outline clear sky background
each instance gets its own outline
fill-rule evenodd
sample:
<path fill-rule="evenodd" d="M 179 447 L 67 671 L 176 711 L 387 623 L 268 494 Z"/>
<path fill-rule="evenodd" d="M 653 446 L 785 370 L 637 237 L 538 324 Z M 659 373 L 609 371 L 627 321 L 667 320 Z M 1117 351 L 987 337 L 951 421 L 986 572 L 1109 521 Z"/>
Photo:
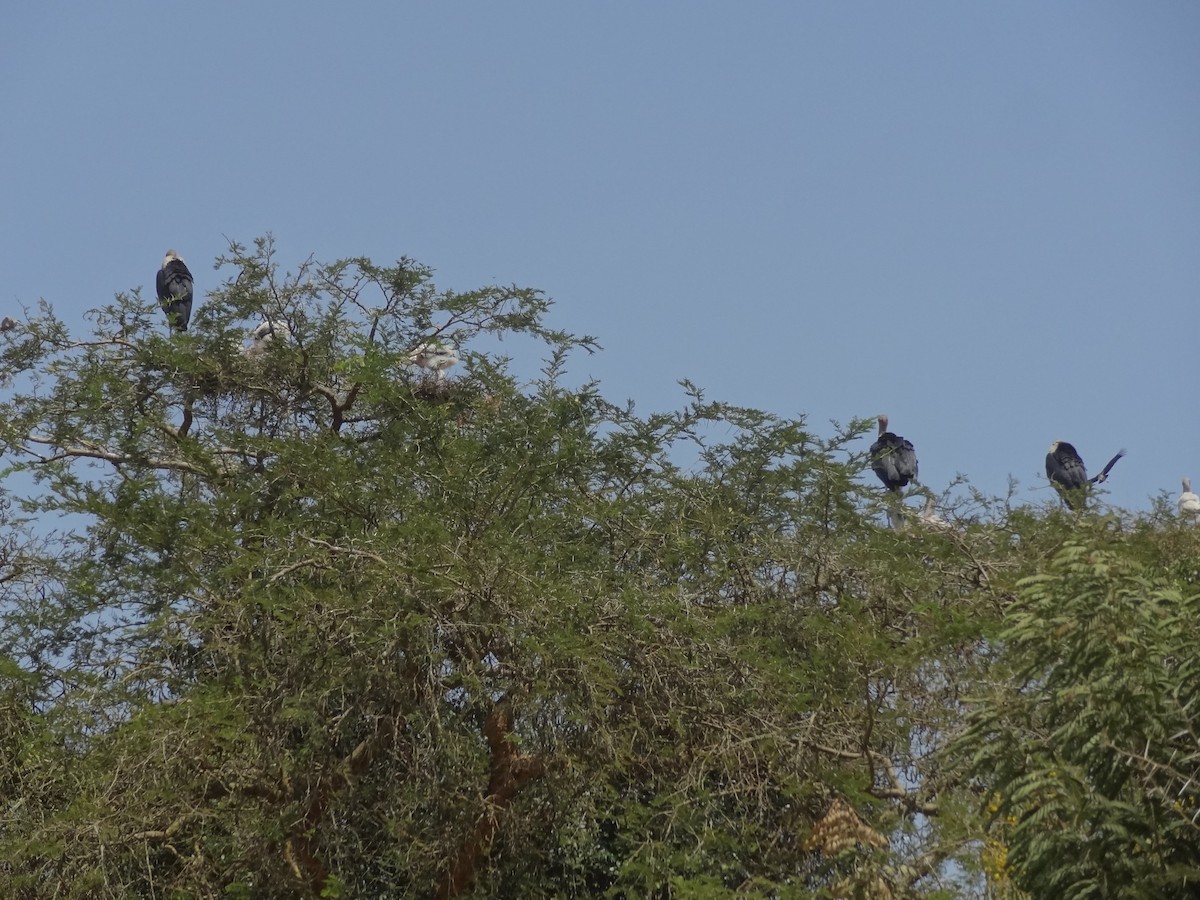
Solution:
<path fill-rule="evenodd" d="M 73 325 L 119 290 L 153 289 L 153 276 L 168 246 L 188 258 L 200 295 L 222 277 L 210 265 L 227 243 L 274 232 L 283 263 L 364 254 L 386 264 L 406 254 L 434 268 L 439 286 L 464 290 L 493 282 L 543 288 L 556 302 L 550 325 L 598 337 L 604 352 L 574 359 L 573 376 L 600 378 L 605 395 L 649 413 L 683 404 L 679 378 L 697 381 L 710 397 L 807 418 L 814 432 L 831 435 L 830 421 L 889 412 L 894 430 L 916 443 L 923 481 L 938 491 L 960 472 L 989 494 L 1018 477 L 1025 500 L 1050 501 L 1042 463 L 1051 439 L 1074 442 L 1093 473 L 1121 446 L 1130 450 L 1109 481 L 1110 501 L 1137 510 L 1188 473 L 1200 482 L 1199 360 L 1194 335 L 1200 275 L 1200 3 L 1178 2 L 620 2 L 378 3 L 267 2 L 19 4 L 4 13 L 0 45 L 0 310 L 11 313 L 44 297 Z"/>

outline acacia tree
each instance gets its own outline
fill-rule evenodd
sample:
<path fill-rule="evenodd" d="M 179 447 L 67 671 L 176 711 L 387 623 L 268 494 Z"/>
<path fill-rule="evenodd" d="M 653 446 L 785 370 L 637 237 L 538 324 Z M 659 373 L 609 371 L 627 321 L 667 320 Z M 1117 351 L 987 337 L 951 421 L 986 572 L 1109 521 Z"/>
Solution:
<path fill-rule="evenodd" d="M 595 345 L 546 326 L 547 299 L 515 286 L 441 292 L 411 259 L 384 268 L 359 258 L 280 272 L 268 238 L 217 260 L 231 275 L 199 305 L 188 333 L 168 337 L 157 310 L 133 292 L 96 311 L 91 335 L 75 337 L 48 307 L 2 338 L 9 389 L 0 413 L 7 486 L 21 502 L 4 513 L 6 567 L 0 575 L 0 751 L 0 889 L 9 896 L 517 896 L 601 894 L 946 895 L 945 860 L 973 860 L 981 833 L 980 806 L 942 750 L 964 720 L 963 698 L 991 670 L 999 618 L 1072 522 L 999 505 L 948 531 L 882 529 L 879 492 L 862 484 L 861 421 L 820 439 L 803 422 L 709 401 L 694 387 L 683 409 L 643 417 L 563 378 L 569 355 Z M 544 376 L 522 386 L 500 359 L 471 349 L 512 333 L 544 342 Z M 460 347 L 463 372 L 441 382 L 411 367 L 412 349 L 435 338 Z M 245 348 L 246 325 L 263 318 L 283 326 L 265 347 Z"/>
<path fill-rule="evenodd" d="M 1145 522 L 1130 534 L 1108 519 L 1085 524 L 1057 550 L 1042 571 L 1021 581 L 1019 598 L 1009 610 L 1002 637 L 1007 651 L 993 692 L 974 710 L 959 746 L 970 755 L 973 772 L 986 787 L 995 847 L 1003 848 L 1002 878 L 1038 897 L 1190 897 L 1200 889 L 1200 660 L 1194 651 L 1200 641 L 1200 545 L 1195 529 L 1160 518 L 1157 528 Z"/>

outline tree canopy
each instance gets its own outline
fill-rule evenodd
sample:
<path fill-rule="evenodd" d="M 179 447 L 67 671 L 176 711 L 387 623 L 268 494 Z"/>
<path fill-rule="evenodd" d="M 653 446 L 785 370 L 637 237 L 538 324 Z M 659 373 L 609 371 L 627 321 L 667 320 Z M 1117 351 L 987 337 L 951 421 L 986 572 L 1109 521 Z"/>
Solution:
<path fill-rule="evenodd" d="M 551 328 L 549 299 L 519 286 L 439 291 L 429 269 L 407 258 L 383 267 L 361 257 L 282 270 L 269 237 L 217 259 L 225 281 L 197 301 L 188 332 L 170 335 L 154 302 L 133 291 L 92 312 L 89 334 L 75 335 L 46 304 L 0 338 L 2 353 L 0 547 L 0 895 L 19 897 L 763 896 L 768 897 L 1191 897 L 1200 882 L 1200 669 L 1200 538 L 1160 500 L 1151 514 L 1069 513 L 958 489 L 945 527 L 886 527 L 890 502 L 868 477 L 867 419 L 819 432 L 804 420 L 712 401 L 690 384 L 681 409 L 645 415 L 567 377 L 571 355 L 597 350 L 594 340 Z M 542 375 L 523 384 L 495 349 L 503 336 L 542 346 Z M 433 340 L 456 348 L 462 362 L 443 380 L 411 365 L 413 349 Z M 284 326 L 251 350 L 246 333 L 262 320 Z"/>

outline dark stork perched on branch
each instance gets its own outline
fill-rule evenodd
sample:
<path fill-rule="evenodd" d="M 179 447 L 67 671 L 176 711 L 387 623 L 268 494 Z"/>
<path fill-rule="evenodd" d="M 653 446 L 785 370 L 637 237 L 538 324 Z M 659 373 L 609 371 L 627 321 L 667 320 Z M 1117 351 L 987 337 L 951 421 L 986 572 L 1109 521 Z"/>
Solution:
<path fill-rule="evenodd" d="M 902 437 L 888 431 L 888 417 L 881 414 L 878 418 L 878 437 L 869 450 L 872 468 L 884 485 L 893 495 L 892 505 L 896 508 L 888 510 L 888 520 L 891 527 L 900 527 L 903 523 L 903 510 L 899 501 L 901 489 L 917 478 L 918 465 L 913 444 Z"/>
<path fill-rule="evenodd" d="M 157 297 L 160 305 L 166 314 L 171 329 L 180 332 L 185 331 L 189 322 L 193 303 L 193 278 L 183 259 L 173 250 L 168 250 L 156 278 Z"/>
<path fill-rule="evenodd" d="M 881 414 L 878 418 L 878 438 L 870 447 L 870 454 L 872 469 L 888 490 L 897 493 L 911 481 L 917 479 L 918 463 L 912 443 L 888 430 L 888 417 Z"/>
<path fill-rule="evenodd" d="M 1086 504 L 1087 491 L 1090 485 L 1103 483 L 1118 460 L 1124 456 L 1126 451 L 1122 449 L 1107 463 L 1099 474 L 1089 479 L 1083 462 L 1075 447 L 1064 441 L 1054 441 L 1050 446 L 1046 459 L 1046 474 L 1065 504 L 1072 510 L 1081 510 Z"/>

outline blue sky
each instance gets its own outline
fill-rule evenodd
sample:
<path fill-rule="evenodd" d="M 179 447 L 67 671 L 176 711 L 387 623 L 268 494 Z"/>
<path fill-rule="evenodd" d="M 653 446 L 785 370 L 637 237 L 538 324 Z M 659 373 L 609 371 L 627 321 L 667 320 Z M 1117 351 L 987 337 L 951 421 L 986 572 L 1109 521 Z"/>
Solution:
<path fill-rule="evenodd" d="M 960 472 L 986 492 L 1002 492 L 1011 473 L 1029 501 L 1050 500 L 1042 463 L 1051 439 L 1071 440 L 1094 472 L 1121 446 L 1130 450 L 1109 481 L 1111 502 L 1136 510 L 1187 473 L 1200 481 L 1200 418 L 1194 405 L 1200 366 L 1192 333 L 1200 275 L 1200 5 L 1195 2 L 547 3 L 263 3 L 24 5 L 8 12 L 0 38 L 0 274 L 0 306 L 7 312 L 46 297 L 69 322 L 138 284 L 148 289 L 167 246 L 186 256 L 202 291 L 219 280 L 210 263 L 227 243 L 274 232 L 283 262 L 364 254 L 387 263 L 405 254 L 435 268 L 440 286 L 465 289 L 497 281 L 541 288 L 556 300 L 551 325 L 599 337 L 603 353 L 574 360 L 573 374 L 598 377 L 611 400 L 634 399 L 645 413 L 681 405 L 680 378 L 693 379 L 715 398 L 808 418 L 815 432 L 831 435 L 830 421 L 889 412 L 894 429 L 916 443 L 924 482 L 939 490 Z"/>

